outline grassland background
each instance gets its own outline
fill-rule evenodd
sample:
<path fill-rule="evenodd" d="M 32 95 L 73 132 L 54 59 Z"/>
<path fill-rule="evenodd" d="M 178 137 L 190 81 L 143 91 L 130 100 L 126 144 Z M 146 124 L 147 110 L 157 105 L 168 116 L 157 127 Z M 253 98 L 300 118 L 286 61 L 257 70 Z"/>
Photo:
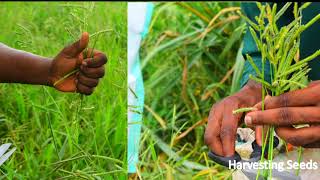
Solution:
<path fill-rule="evenodd" d="M 219 14 L 230 7 L 239 7 L 240 3 L 234 2 L 181 2 L 179 3 L 156 3 L 148 37 L 143 41 L 141 50 L 143 71 L 146 93 L 143 134 L 141 142 L 140 159 L 137 176 L 143 179 L 223 179 L 229 178 L 231 172 L 209 160 L 207 156 L 208 149 L 202 140 L 208 115 L 212 105 L 218 101 L 239 89 L 239 79 L 243 65 L 243 58 L 238 54 L 245 28 L 243 20 L 233 11 Z M 212 25 L 213 29 L 201 38 L 197 38 L 207 27 L 213 18 L 217 18 Z"/>
<path fill-rule="evenodd" d="M 82 107 L 79 114 L 78 123 L 75 119 L 80 101 L 79 94 L 65 94 L 48 87 L 14 84 L 0 84 L 0 113 L 2 117 L 0 123 L 0 143 L 12 143 L 17 149 L 13 155 L 0 169 L 1 178 L 6 179 L 96 179 L 126 179 L 126 150 L 126 91 L 127 77 L 126 73 L 127 19 L 126 3 L 86 2 L 81 3 L 59 2 L 1 2 L 0 7 L 0 42 L 12 47 L 48 57 L 53 57 L 66 45 L 76 40 L 68 33 L 67 29 L 80 37 L 81 20 L 84 15 L 88 15 L 88 32 L 92 33 L 106 29 L 112 29 L 112 31 L 99 37 L 96 48 L 106 53 L 109 59 L 106 69 L 106 75 L 100 82 L 93 95 L 84 98 Z M 55 138 L 57 148 L 53 146 Z M 92 4 L 94 9 L 89 11 Z"/>

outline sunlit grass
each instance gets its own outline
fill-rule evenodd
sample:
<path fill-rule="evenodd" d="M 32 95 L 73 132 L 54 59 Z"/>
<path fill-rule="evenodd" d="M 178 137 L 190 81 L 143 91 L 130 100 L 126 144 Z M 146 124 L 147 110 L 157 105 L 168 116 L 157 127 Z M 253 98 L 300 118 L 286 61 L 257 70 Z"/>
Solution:
<path fill-rule="evenodd" d="M 77 111 L 80 101 L 78 94 L 65 93 L 58 92 L 52 88 L 39 86 L 12 84 L 0 84 L 0 99 L 1 105 L 0 112 L 6 119 L 0 122 L 1 135 L 1 143 L 10 142 L 18 148 L 8 162 L 0 168 L 3 177 L 19 179 L 76 179 L 80 178 L 89 179 L 126 179 L 126 86 L 127 82 L 126 75 L 127 71 L 126 54 L 127 38 L 126 27 L 126 3 L 108 3 L 102 2 L 90 3 L 44 2 L 38 3 L 9 2 L 0 4 L 0 15 L 3 22 L 0 26 L 1 31 L 0 42 L 12 47 L 35 53 L 44 56 L 53 57 L 65 46 L 81 35 L 81 21 L 76 20 L 77 16 L 83 18 L 83 13 L 87 13 L 92 4 L 94 9 L 88 16 L 87 26 L 89 34 L 112 28 L 112 32 L 98 34 L 99 38 L 94 47 L 106 53 L 109 60 L 106 66 L 106 75 L 100 82 L 93 95 L 84 98 L 79 112 Z M 76 116 L 79 116 L 77 121 L 73 121 Z"/>

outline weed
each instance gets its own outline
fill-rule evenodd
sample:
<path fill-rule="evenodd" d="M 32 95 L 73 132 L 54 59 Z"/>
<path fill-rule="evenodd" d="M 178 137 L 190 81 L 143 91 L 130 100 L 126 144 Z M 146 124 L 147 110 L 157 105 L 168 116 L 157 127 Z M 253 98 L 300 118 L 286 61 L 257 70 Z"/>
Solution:
<path fill-rule="evenodd" d="M 80 102 L 78 94 L 61 93 L 52 88 L 15 84 L 0 84 L 0 101 L 2 105 L 0 111 L 6 117 L 6 121 L 0 121 L 1 137 L 1 143 L 11 142 L 17 149 L 9 161 L 2 165 L 0 173 L 1 178 L 12 179 L 39 179 L 43 178 L 50 179 L 75 179 L 79 178 L 94 179 L 126 179 L 126 135 L 123 135 L 126 131 L 126 63 L 127 59 L 126 54 L 126 3 L 89 2 L 40 2 L 36 3 L 24 2 L 6 2 L 0 4 L 0 10 L 1 18 L 8 23 L 0 25 L 1 32 L 0 41 L 12 47 L 48 57 L 53 57 L 67 44 L 77 39 L 78 34 L 83 32 L 85 27 L 73 16 L 83 17 L 83 13 L 88 13 L 87 30 L 91 33 L 92 44 L 97 36 L 99 38 L 94 47 L 108 54 L 109 60 L 105 76 L 100 82 L 94 93 L 83 101 L 79 120 L 75 123 L 76 110 Z M 112 28 L 112 36 L 106 35 Z M 94 4 L 94 11 L 88 12 Z M 15 32 L 19 33 L 18 37 Z"/>
<path fill-rule="evenodd" d="M 223 97 L 228 96 L 230 92 L 233 72 L 239 69 L 234 64 L 241 41 L 245 26 L 243 21 L 229 17 L 238 16 L 234 10 L 218 15 L 221 10 L 230 7 L 239 7 L 239 3 L 197 2 L 187 2 L 173 3 L 156 3 L 148 34 L 142 43 L 141 54 L 146 97 L 145 101 L 144 126 L 141 141 L 140 161 L 137 175 L 143 179 L 164 179 L 172 177 L 176 179 L 201 179 L 226 178 L 230 176 L 230 172 L 225 168 L 210 161 L 207 156 L 208 149 L 203 142 L 203 133 L 209 111 L 212 105 Z M 213 18 L 216 18 L 212 25 L 208 25 Z M 236 85 L 232 89 L 236 91 Z"/>

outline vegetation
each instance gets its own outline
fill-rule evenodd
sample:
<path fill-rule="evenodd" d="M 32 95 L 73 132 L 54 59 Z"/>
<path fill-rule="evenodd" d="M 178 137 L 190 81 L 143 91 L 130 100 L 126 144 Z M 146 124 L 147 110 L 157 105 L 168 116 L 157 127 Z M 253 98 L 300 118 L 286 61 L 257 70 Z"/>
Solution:
<path fill-rule="evenodd" d="M 299 60 L 300 34 L 313 23 L 318 20 L 320 16 L 317 16 L 305 25 L 301 25 L 301 10 L 310 4 L 306 3 L 299 9 L 296 3 L 287 3 L 280 11 L 276 12 L 276 6 L 257 4 L 262 13 L 256 18 L 257 24 L 251 21 L 239 12 L 239 3 L 231 2 L 224 3 L 220 2 L 194 2 L 190 3 L 178 2 L 176 3 L 157 3 L 151 24 L 149 35 L 143 42 L 142 51 L 142 62 L 146 93 L 145 111 L 140 157 L 138 176 L 143 179 L 223 179 L 230 178 L 232 172 L 223 167 L 208 160 L 207 154 L 208 150 L 203 141 L 204 126 L 211 107 L 214 103 L 235 92 L 239 89 L 239 80 L 243 67 L 243 58 L 241 54 L 241 44 L 242 36 L 246 28 L 244 19 L 250 24 L 249 30 L 262 54 L 262 61 L 270 60 L 272 72 L 271 83 L 265 81 L 264 70 L 259 70 L 255 68 L 257 77 L 251 76 L 251 78 L 263 84 L 263 101 L 268 89 L 272 96 L 279 95 L 287 91 L 304 87 L 307 82 L 307 74 L 309 70 L 307 63 L 319 54 L 319 50 L 305 59 Z M 281 28 L 276 26 L 276 22 L 283 13 L 290 5 L 294 7 L 295 20 L 288 25 Z M 266 143 L 270 143 L 268 153 L 268 159 L 273 160 L 273 127 L 270 127 L 264 140 L 263 151 L 265 151 Z M 234 113 L 250 111 L 251 107 L 234 110 Z M 273 171 L 269 170 L 259 175 L 270 176 Z M 256 67 L 248 54 L 247 59 Z M 301 147 L 299 152 L 301 156 Z"/>
<path fill-rule="evenodd" d="M 109 60 L 106 66 L 106 74 L 91 96 L 80 98 L 78 94 L 62 93 L 48 87 L 16 84 L 0 84 L 0 115 L 1 113 L 0 130 L 1 143 L 11 142 L 17 149 L 13 155 L 0 169 L 1 177 L 7 179 L 126 179 L 126 123 L 126 109 L 127 105 L 126 96 L 127 73 L 126 68 L 127 27 L 126 20 L 126 3 L 86 2 L 39 2 L 35 3 L 29 2 L 5 2 L 0 4 L 0 12 L 2 20 L 0 27 L 1 31 L 0 42 L 12 47 L 48 57 L 54 57 L 63 47 L 77 39 L 83 31 L 88 31 L 91 36 L 90 46 L 106 53 Z M 99 36 L 96 41 L 97 32 Z M 103 33 L 99 31 L 108 31 Z"/>
<path fill-rule="evenodd" d="M 311 4 L 310 3 L 306 3 L 298 9 L 298 3 L 286 3 L 277 13 L 277 5 L 275 2 L 272 7 L 268 3 L 265 5 L 257 3 L 260 13 L 259 17 L 256 18 L 257 24 L 245 17 L 244 17 L 250 25 L 249 29 L 258 49 L 261 53 L 262 61 L 262 67 L 261 72 L 257 67 L 250 56 L 247 54 L 247 58 L 254 68 L 258 77 L 249 76 L 253 79 L 262 84 L 262 111 L 264 108 L 264 104 L 265 96 L 269 90 L 271 96 L 278 96 L 288 91 L 306 87 L 308 78 L 307 79 L 307 74 L 310 70 L 307 63 L 320 55 L 320 49 L 304 59 L 299 59 L 300 35 L 301 33 L 317 21 L 320 17 L 320 15 L 316 16 L 307 23 L 303 25 L 301 24 L 302 10 Z M 274 127 L 272 126 L 266 128 L 266 137 L 263 136 L 262 155 L 266 150 L 268 154 L 267 160 L 272 163 L 273 157 Z M 277 26 L 277 22 L 284 12 L 292 5 L 294 6 L 293 14 L 295 19 L 289 24 L 280 28 Z M 266 60 L 269 60 L 271 73 L 271 82 L 265 81 L 264 68 Z M 272 177 L 272 167 L 268 170 L 263 172 L 264 177 Z M 300 157 L 297 159 L 301 160 L 301 146 L 299 152 Z M 261 160 L 264 161 L 264 156 L 261 156 Z M 268 146 L 268 150 L 264 148 Z"/>
<path fill-rule="evenodd" d="M 235 2 L 178 2 L 176 3 L 156 3 L 155 9 L 151 23 L 149 33 L 142 45 L 142 62 L 146 93 L 143 133 L 140 152 L 140 161 L 137 175 L 143 179 L 220 179 L 230 177 L 231 173 L 225 168 L 209 160 L 207 154 L 209 150 L 203 142 L 204 129 L 211 106 L 216 102 L 239 89 L 239 78 L 241 74 L 244 61 L 239 50 L 245 28 L 245 23 L 236 12 L 239 8 L 239 3 Z"/>

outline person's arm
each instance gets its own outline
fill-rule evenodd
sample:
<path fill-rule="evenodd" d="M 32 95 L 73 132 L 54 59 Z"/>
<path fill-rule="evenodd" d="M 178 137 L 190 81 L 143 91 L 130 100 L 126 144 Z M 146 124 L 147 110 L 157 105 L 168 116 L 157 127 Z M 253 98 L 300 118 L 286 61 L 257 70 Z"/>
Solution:
<path fill-rule="evenodd" d="M 0 83 L 21 83 L 32 84 L 47 85 L 51 86 L 51 85 L 48 79 L 49 75 L 50 66 L 51 66 L 52 59 L 43 57 L 36 55 L 23 51 L 17 50 L 9 47 L 3 44 L 0 44 Z"/>
<path fill-rule="evenodd" d="M 88 56 L 92 55 L 94 57 L 83 57 L 83 52 L 89 44 L 89 33 L 83 33 L 80 40 L 64 48 L 53 58 L 49 58 L 43 57 L 26 52 L 14 49 L 0 43 L 0 83 L 17 83 L 32 84 L 52 86 L 60 91 L 67 92 L 77 92 L 88 95 L 92 93 L 94 89 L 98 84 L 100 78 L 104 76 L 105 71 L 103 65 L 108 61 L 104 53 L 94 50 L 88 50 Z"/>

